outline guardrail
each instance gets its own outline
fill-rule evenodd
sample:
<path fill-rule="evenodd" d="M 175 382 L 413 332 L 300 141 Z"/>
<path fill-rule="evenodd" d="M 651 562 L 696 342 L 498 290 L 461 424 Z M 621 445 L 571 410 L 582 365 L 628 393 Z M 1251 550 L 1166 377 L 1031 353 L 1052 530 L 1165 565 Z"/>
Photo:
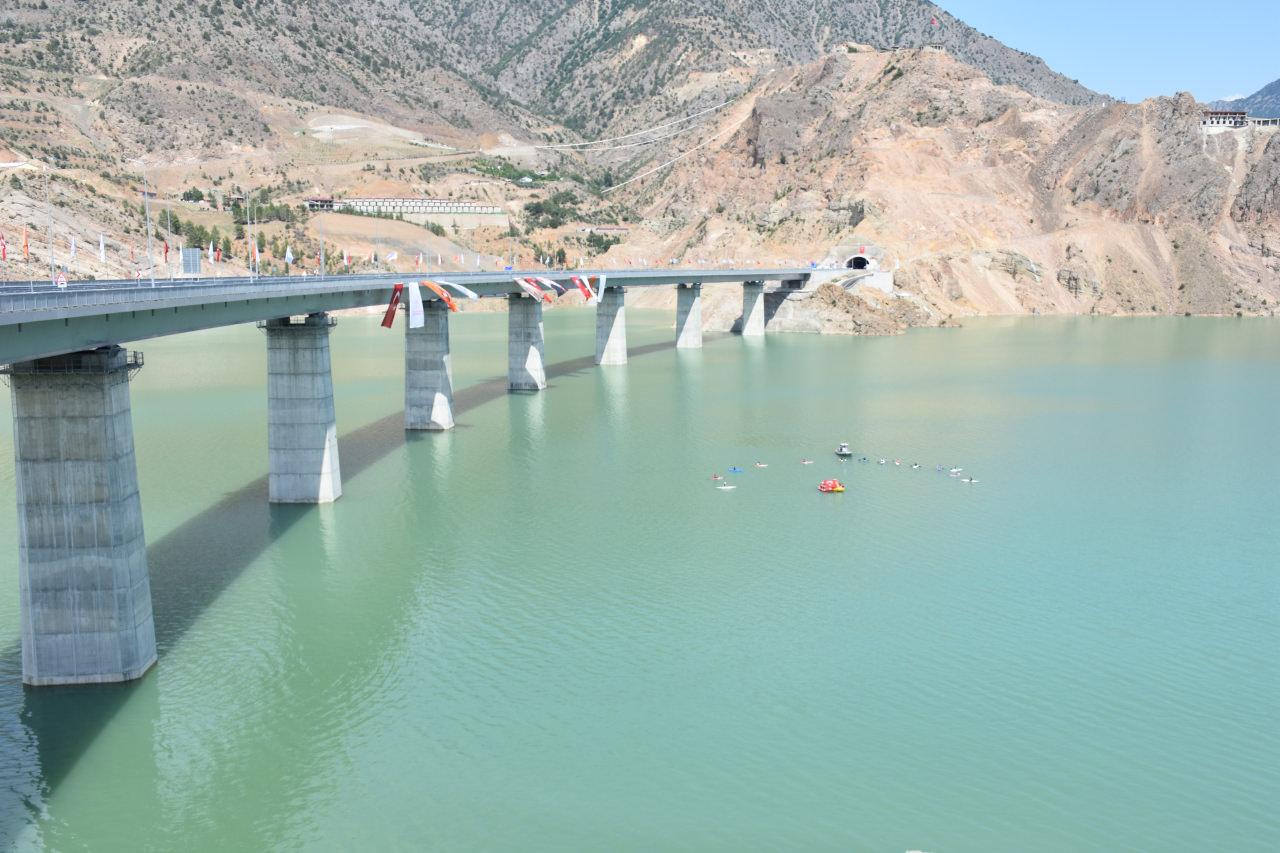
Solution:
<path fill-rule="evenodd" d="M 814 272 L 805 268 L 748 270 L 710 269 L 673 270 L 666 268 L 617 270 L 438 272 L 386 273 L 314 276 L 236 277 L 157 281 L 153 286 L 148 280 L 136 281 L 123 280 L 73 283 L 62 289 L 49 284 L 23 286 L 16 281 L 0 286 L 0 317 L 63 309 L 98 308 L 128 304 L 145 311 L 149 303 L 179 300 L 235 301 L 277 296 L 380 289 L 394 283 L 443 276 L 468 285 L 507 287 L 515 276 L 543 276 L 564 280 L 571 275 L 593 276 L 603 274 L 620 280 L 621 284 L 643 284 L 626 279 L 718 280 L 749 279 L 753 276 L 798 277 Z"/>

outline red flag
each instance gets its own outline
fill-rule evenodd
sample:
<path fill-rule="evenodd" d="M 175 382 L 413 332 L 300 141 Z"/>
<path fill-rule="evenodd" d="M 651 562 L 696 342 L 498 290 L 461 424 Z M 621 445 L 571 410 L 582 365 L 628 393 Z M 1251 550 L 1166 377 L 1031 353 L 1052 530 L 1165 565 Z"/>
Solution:
<path fill-rule="evenodd" d="M 936 16 L 935 17 L 931 17 L 931 25 L 935 27 L 936 27 L 940 26 Z"/>
<path fill-rule="evenodd" d="M 392 295 L 388 307 L 381 324 L 385 328 L 392 328 L 397 309 L 404 287 L 403 283 L 395 283 Z"/>
<path fill-rule="evenodd" d="M 215 250 L 215 262 L 220 263 L 222 255 L 222 250 L 219 245 Z"/>
<path fill-rule="evenodd" d="M 169 245 L 166 239 L 163 243 L 163 248 L 164 260 L 166 264 L 167 262 L 170 249 Z"/>
<path fill-rule="evenodd" d="M 29 259 L 29 250 L 28 235 L 26 227 L 24 225 L 23 234 L 23 249 L 24 261 Z"/>
<path fill-rule="evenodd" d="M 7 260 L 7 244 L 3 233 L 0 233 L 0 261 Z"/>

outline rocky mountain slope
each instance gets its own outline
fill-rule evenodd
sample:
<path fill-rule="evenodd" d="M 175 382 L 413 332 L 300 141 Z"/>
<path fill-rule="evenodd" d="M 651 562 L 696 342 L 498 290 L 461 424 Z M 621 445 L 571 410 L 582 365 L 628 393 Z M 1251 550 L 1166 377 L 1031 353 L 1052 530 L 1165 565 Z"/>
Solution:
<path fill-rule="evenodd" d="M 1230 101 L 1217 101 L 1212 104 L 1214 109 L 1243 110 L 1254 116 L 1265 117 L 1280 117 L 1280 78 L 1267 85 L 1250 96 Z"/>
<path fill-rule="evenodd" d="M 1066 106 L 1003 85 L 937 50 L 840 53 L 789 70 L 757 88 L 749 106 L 723 121 L 724 142 L 675 166 L 668 175 L 626 187 L 653 236 L 642 250 L 651 256 L 824 256 L 835 243 L 878 245 L 906 291 L 922 299 L 934 319 L 985 313 L 1271 313 L 1280 299 L 1280 180 L 1280 134 L 1248 130 L 1204 134 L 1198 124 L 1200 106 L 1185 95 L 1130 105 Z"/>
<path fill-rule="evenodd" d="M 286 249 L 313 260 L 323 239 L 332 258 L 348 249 L 361 269 L 395 251 L 407 271 L 420 251 L 447 267 L 454 256 L 593 258 L 608 264 L 820 259 L 863 244 L 874 246 L 897 276 L 903 302 L 871 295 L 821 301 L 824 327 L 867 332 L 988 313 L 1271 313 L 1280 299 L 1280 134 L 1258 130 L 1204 133 L 1189 95 L 1125 105 L 1101 98 L 918 0 L 598 2 L 477 0 L 460 8 L 432 0 L 293 6 L 271 0 L 219 0 L 183 10 L 161 4 L 41 0 L 17 5 L 0 36 L 0 164 L 29 163 L 0 173 L 0 231 L 8 235 L 7 278 L 39 277 L 48 257 L 43 238 L 46 165 L 60 262 L 68 263 L 70 238 L 92 247 L 105 232 L 110 250 L 105 262 L 81 248 L 71 276 L 134 276 L 140 271 L 145 219 L 137 191 L 144 165 L 159 193 L 152 203 L 162 241 L 226 244 L 226 273 L 244 269 L 244 214 L 227 200 L 247 194 L 276 210 L 260 229 L 271 269 Z M 498 204 L 510 213 L 514 228 L 457 232 L 334 214 L 308 216 L 297 204 L 314 194 L 443 196 Z M 625 133 L 726 102 L 669 137 L 607 151 L 547 150 L 540 142 Z M 22 227 L 32 233 L 32 261 L 15 258 Z M 733 322 L 732 304 L 706 310 L 713 325 Z M 222 204 L 178 199 L 196 187 Z M 674 165 L 619 186 L 669 160 Z"/>

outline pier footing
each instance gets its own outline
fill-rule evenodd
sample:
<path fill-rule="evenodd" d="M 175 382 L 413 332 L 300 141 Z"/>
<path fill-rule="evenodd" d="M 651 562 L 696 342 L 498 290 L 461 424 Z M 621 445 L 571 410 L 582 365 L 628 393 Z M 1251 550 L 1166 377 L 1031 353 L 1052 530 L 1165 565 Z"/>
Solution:
<path fill-rule="evenodd" d="M 447 305 L 438 300 L 432 300 L 424 304 L 424 325 L 417 329 L 406 327 L 405 356 L 405 429 L 410 430 L 445 430 L 453 428 L 455 424 L 452 408 L 453 400 L 453 389 Z"/>
<path fill-rule="evenodd" d="M 600 365 L 621 365 L 627 363 L 627 350 L 625 308 L 625 288 L 611 286 L 603 289 L 599 296 L 596 318 L 596 341 L 595 362 Z"/>
<path fill-rule="evenodd" d="M 12 388 L 18 528 L 22 679 L 32 686 L 118 682 L 138 678 L 157 661 L 153 616 L 132 429 L 128 375 L 142 364 L 139 356 L 114 345 L 104 348 L 15 364 L 6 369 Z"/>
<path fill-rule="evenodd" d="M 765 331 L 765 317 L 764 282 L 744 282 L 742 286 L 743 294 L 743 309 L 741 325 L 741 335 L 746 336 L 763 336 Z"/>
<path fill-rule="evenodd" d="M 343 494 L 337 443 L 329 342 L 333 320 L 325 313 L 307 315 L 302 323 L 288 318 L 271 320 L 262 325 L 267 334 L 268 354 L 268 411 L 269 501 L 277 503 L 325 503 L 337 500 Z"/>
<path fill-rule="evenodd" d="M 676 328 L 676 347 L 683 349 L 702 348 L 702 335 L 701 284 L 678 284 L 677 289 Z"/>
<path fill-rule="evenodd" d="M 510 391 L 539 391 L 547 388 L 544 360 L 543 318 L 542 302 L 521 294 L 511 294 L 508 298 L 509 353 L 508 376 Z"/>

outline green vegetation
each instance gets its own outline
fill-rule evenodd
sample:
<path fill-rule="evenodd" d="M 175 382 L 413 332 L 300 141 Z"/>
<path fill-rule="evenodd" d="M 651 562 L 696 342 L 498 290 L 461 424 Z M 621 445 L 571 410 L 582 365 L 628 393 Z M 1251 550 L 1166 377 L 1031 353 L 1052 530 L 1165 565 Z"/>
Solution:
<path fill-rule="evenodd" d="M 558 228 L 573 219 L 579 218 L 577 196 L 571 191 L 559 191 L 546 200 L 529 202 L 524 205 L 524 210 L 528 217 L 527 221 L 530 228 Z"/>
<path fill-rule="evenodd" d="M 183 201 L 194 202 L 200 202 L 205 199 L 205 195 L 199 188 L 191 187 L 182 193 L 181 198 Z"/>
<path fill-rule="evenodd" d="M 605 235 L 593 232 L 586 237 L 586 244 L 593 254 L 601 254 L 608 251 L 610 247 L 621 242 L 621 237 L 617 236 Z"/>
<path fill-rule="evenodd" d="M 534 171 L 520 168 L 503 158 L 481 160 L 476 162 L 474 167 L 479 173 L 518 183 L 523 178 L 527 178 L 532 182 L 546 182 L 558 180 L 557 176 L 553 174 L 541 175 Z"/>

